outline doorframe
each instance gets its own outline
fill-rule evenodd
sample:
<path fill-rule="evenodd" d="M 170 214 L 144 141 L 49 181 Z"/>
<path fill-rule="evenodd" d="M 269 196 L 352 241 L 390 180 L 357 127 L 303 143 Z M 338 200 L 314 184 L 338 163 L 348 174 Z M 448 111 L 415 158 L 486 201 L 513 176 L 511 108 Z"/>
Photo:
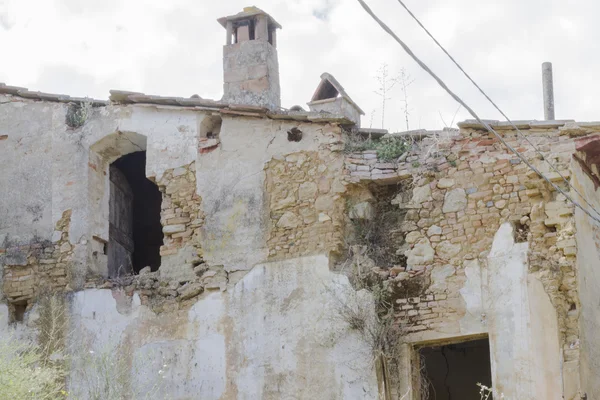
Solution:
<path fill-rule="evenodd" d="M 109 242 L 109 225 L 110 175 L 109 168 L 112 163 L 123 156 L 134 152 L 147 151 L 147 136 L 129 131 L 116 131 L 105 136 L 90 146 L 88 157 L 88 199 L 87 206 L 89 226 L 88 231 L 91 239 L 87 257 L 90 273 L 108 278 L 108 258 L 106 252 L 106 246 Z"/>
<path fill-rule="evenodd" d="M 489 333 L 479 333 L 481 334 L 476 334 L 453 337 L 441 339 L 415 342 L 410 344 L 409 360 L 412 394 L 411 400 L 421 400 L 421 376 L 420 372 L 422 367 L 421 363 L 420 350 L 426 347 L 433 347 L 444 346 L 478 340 L 486 339 L 490 343 Z M 492 367 L 492 356 L 490 352 L 490 372 Z"/>

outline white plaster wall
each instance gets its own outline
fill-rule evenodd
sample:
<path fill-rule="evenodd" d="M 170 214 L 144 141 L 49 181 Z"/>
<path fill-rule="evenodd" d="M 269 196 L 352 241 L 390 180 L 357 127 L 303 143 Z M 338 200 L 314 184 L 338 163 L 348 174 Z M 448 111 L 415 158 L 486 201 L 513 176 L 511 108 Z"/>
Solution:
<path fill-rule="evenodd" d="M 573 399 L 573 397 L 567 397 L 563 385 L 565 372 L 562 360 L 562 350 L 559 339 L 559 331 L 556 310 L 547 294 L 541 281 L 537 276 L 530 274 L 527 279 L 527 290 L 529 306 L 531 346 L 528 350 L 531 358 L 530 369 L 530 375 L 535 389 L 533 399 Z"/>
<path fill-rule="evenodd" d="M 212 265 L 224 265 L 230 271 L 250 269 L 254 265 L 265 260 L 269 254 L 266 245 L 268 234 L 269 213 L 267 200 L 265 196 L 265 178 L 264 165 L 273 158 L 281 158 L 288 154 L 303 151 L 318 151 L 321 145 L 341 140 L 339 133 L 332 133 L 332 128 L 326 125 L 297 123 L 254 118 L 224 117 L 220 134 L 220 146 L 209 153 L 200 155 L 196 164 L 197 192 L 202 198 L 202 207 L 206 217 L 203 229 L 202 247 L 205 260 Z M 293 127 L 297 127 L 304 133 L 301 142 L 288 142 L 287 131 Z M 334 170 L 342 171 L 344 157 L 340 154 L 338 162 L 328 167 Z"/>
<path fill-rule="evenodd" d="M 465 282 L 459 290 L 459 303 L 456 307 L 464 312 L 461 320 L 444 323 L 435 330 L 411 335 L 409 341 L 414 344 L 432 341 L 449 340 L 467 340 L 475 335 L 488 334 L 490 345 L 493 387 L 507 399 L 531 400 L 548 399 L 563 399 L 563 374 L 562 351 L 559 341 L 559 331 L 556 311 L 539 278 L 534 274 L 529 273 L 528 258 L 528 243 L 515 243 L 511 223 L 503 223 L 496 233 L 487 261 L 464 260 Z M 400 393 L 412 396 L 411 385 L 411 352 L 407 345 L 402 351 Z M 457 290 L 454 286 L 448 290 Z"/>
<path fill-rule="evenodd" d="M 26 104 L 21 102 L 7 102 L 11 99 L 0 95 L 0 135 L 8 135 L 7 139 L 0 140 L 0 159 L 2 163 L 0 170 L 0 184 L 2 191 L 0 198 L 0 248 L 28 243 L 33 240 L 50 240 L 52 231 L 51 227 L 52 205 L 50 201 L 52 190 L 52 144 L 51 135 L 53 131 L 65 131 L 57 123 L 57 114 L 61 113 L 60 105 L 41 103 Z"/>
<path fill-rule="evenodd" d="M 166 169 L 175 168 L 189 164 L 197 158 L 197 134 L 199 125 L 206 114 L 180 108 L 158 108 L 139 105 L 131 107 L 106 107 L 98 112 L 111 119 L 112 126 L 101 125 L 97 120 L 91 120 L 87 125 L 89 133 L 85 136 L 84 149 L 78 149 L 85 159 L 85 164 L 91 162 L 97 167 L 91 170 L 89 165 L 78 164 L 69 168 L 79 167 L 85 171 L 90 171 L 79 178 L 80 183 L 88 182 L 88 186 L 81 187 L 78 192 L 92 193 L 90 201 L 83 200 L 81 209 L 82 216 L 76 221 L 84 221 L 85 225 L 78 231 L 72 225 L 70 233 L 75 237 L 83 234 L 94 235 L 107 239 L 108 233 L 108 182 L 106 178 L 109 164 L 121 156 L 136 151 L 146 150 L 146 175 L 159 180 Z M 100 204 L 94 203 L 95 198 L 99 200 Z M 91 225 L 87 221 L 94 221 Z"/>
<path fill-rule="evenodd" d="M 492 367 L 492 378 L 494 387 L 507 398 L 527 400 L 546 399 L 563 399 L 560 350 L 556 312 L 540 281 L 534 275 L 529 275 L 527 259 L 528 243 L 514 243 L 512 227 L 509 223 L 504 223 L 496 233 L 488 259 L 488 279 L 485 302 L 487 311 Z"/>
<path fill-rule="evenodd" d="M 101 245 L 92 241 L 92 235 L 108 240 L 108 203 L 107 176 L 108 164 L 129 151 L 147 150 L 146 176 L 160 178 L 166 169 L 180 167 L 196 160 L 198 129 L 206 113 L 178 107 L 156 107 L 144 105 L 112 106 L 94 108 L 84 125 L 78 129 L 69 128 L 65 122 L 67 104 L 37 102 L 15 97 L 0 96 L 0 135 L 8 134 L 8 138 L 0 142 L 0 158 L 4 162 L 0 173 L 0 184 L 6 189 L 0 197 L 0 248 L 20 246 L 34 242 L 50 241 L 60 236 L 53 236 L 54 226 L 66 210 L 72 211 L 69 238 L 76 249 L 71 272 L 75 289 L 81 287 L 87 270 L 101 274 L 105 271 Z M 10 254 L 9 260 L 5 255 L 0 256 L 0 266 L 6 263 L 25 263 L 24 254 Z M 128 146 L 129 137 L 145 139 L 134 141 Z M 93 259 L 94 250 L 98 256 Z M 110 144 L 118 145 L 112 149 Z"/>
<path fill-rule="evenodd" d="M 154 315 L 135 300 L 131 301 L 119 296 L 115 299 L 111 290 L 86 290 L 76 293 L 73 305 L 74 342 L 88 343 L 89 349 L 100 352 L 104 348 L 112 348 L 119 344 L 131 354 L 133 389 L 141 395 L 161 381 L 155 399 L 167 394 L 173 399 L 199 398 L 204 399 L 377 399 L 377 383 L 368 344 L 339 317 L 339 305 L 354 301 L 348 296 L 356 296 L 345 277 L 329 272 L 327 256 L 315 256 L 257 265 L 232 288 L 225 292 L 213 292 L 204 296 L 187 313 Z M 81 388 L 76 380 L 71 380 L 71 388 Z"/>
<path fill-rule="evenodd" d="M 128 115 L 123 109 L 106 107 L 95 108 L 87 121 L 81 128 L 75 129 L 68 128 L 65 122 L 66 105 L 61 104 L 62 108 L 56 119 L 56 123 L 60 128 L 52 132 L 51 139 L 53 144 L 51 172 L 52 176 L 52 195 L 47 202 L 52 205 L 52 215 L 51 230 L 60 218 L 65 210 L 71 209 L 72 213 L 69 234 L 71 243 L 78 244 L 83 240 L 89 239 L 88 234 L 89 217 L 88 208 L 88 172 L 90 168 L 89 149 L 94 142 L 104 136 L 113 133 L 117 128 L 119 119 Z M 31 118 L 36 118 L 32 113 Z M 28 173 L 27 168 L 23 169 Z"/>
<path fill-rule="evenodd" d="M 150 177 L 154 176 L 159 180 L 165 170 L 189 164 L 197 158 L 198 134 L 200 125 L 207 114 L 190 109 L 175 107 L 171 109 L 140 105 L 133 108 L 130 117 L 120 121 L 119 130 L 135 132 L 148 137 L 147 150 L 147 160 L 146 175 Z"/>
<path fill-rule="evenodd" d="M 9 328 L 8 322 L 9 320 L 9 310 L 7 305 L 5 304 L 0 304 L 0 337 L 4 337 Z"/>
<path fill-rule="evenodd" d="M 0 173 L 0 183 L 10 190 L 0 197 L 0 243 L 8 236 L 11 245 L 27 244 L 34 238 L 51 241 L 55 224 L 66 210 L 72 210 L 69 238 L 76 250 L 71 274 L 75 279 L 73 289 L 82 287 L 86 270 L 105 275 L 105 259 L 102 255 L 102 243 L 92 240 L 93 235 L 108 241 L 107 208 L 108 204 L 107 173 L 108 164 L 129 151 L 147 149 L 147 176 L 159 179 L 166 169 L 179 167 L 197 160 L 197 183 L 207 221 L 203 244 L 206 259 L 213 264 L 224 264 L 229 271 L 246 270 L 267 258 L 266 240 L 268 236 L 268 205 L 264 195 L 265 177 L 264 164 L 272 158 L 300 151 L 318 151 L 320 146 L 340 139 L 340 134 L 326 124 L 306 124 L 265 119 L 234 117 L 224 118 L 220 136 L 221 143 L 217 149 L 207 154 L 197 155 L 198 130 L 206 113 L 176 107 L 156 107 L 141 105 L 96 107 L 82 128 L 72 129 L 65 124 L 67 104 L 34 102 L 12 97 L 11 102 L 0 105 L 1 130 L 9 133 L 9 138 L 0 142 L 0 157 L 8 162 Z M 286 131 L 297 126 L 305 133 L 301 142 L 288 142 Z M 341 170 L 343 162 L 341 154 L 338 163 L 329 167 Z M 145 138 L 145 146 L 137 138 Z"/>
<path fill-rule="evenodd" d="M 459 291 L 461 298 L 464 302 L 465 306 L 465 314 L 459 321 L 460 327 L 460 331 L 465 334 L 474 334 L 487 332 L 487 311 L 485 310 L 483 298 L 483 290 L 484 284 L 487 284 L 487 270 L 482 268 L 478 259 L 472 260 L 465 260 L 463 264 L 466 280 L 463 286 Z"/>
<path fill-rule="evenodd" d="M 578 208 L 575 208 L 575 221 L 576 227 L 578 283 L 580 306 L 580 372 L 582 392 L 586 394 L 588 399 L 600 398 L 600 352 L 600 347 L 598 343 L 598 335 L 600 328 L 600 226 L 592 220 Z M 594 184 L 577 163 L 572 163 L 573 178 L 572 182 L 576 189 L 593 205 L 596 210 L 600 210 L 600 192 L 594 188 Z M 583 205 L 583 200 L 579 200 Z"/>

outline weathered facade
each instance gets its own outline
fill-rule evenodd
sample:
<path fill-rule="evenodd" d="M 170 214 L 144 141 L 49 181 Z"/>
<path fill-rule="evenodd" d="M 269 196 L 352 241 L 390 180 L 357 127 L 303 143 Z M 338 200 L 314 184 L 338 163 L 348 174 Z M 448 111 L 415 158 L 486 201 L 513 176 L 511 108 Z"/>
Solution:
<path fill-rule="evenodd" d="M 380 150 L 365 150 L 360 138 L 375 132 L 359 129 L 361 111 L 330 74 L 325 74 L 307 112 L 281 109 L 275 33 L 280 24 L 258 8 L 219 20 L 226 30 L 224 99 L 172 98 L 113 90 L 108 102 L 41 93 L 0 84 L 0 157 L 3 161 L 0 203 L 0 333 L 21 325 L 36 333 L 41 296 L 65 294 L 69 344 L 64 351 L 74 356 L 66 387 L 78 398 L 86 398 L 88 365 L 76 355 L 90 351 L 122 357 L 129 398 L 220 399 L 422 399 L 431 388 L 444 388 L 437 398 L 479 398 L 475 377 L 484 379 L 510 399 L 592 399 L 600 397 L 597 329 L 596 293 L 600 283 L 599 225 L 533 171 L 476 122 L 464 121 L 458 130 L 404 132 L 377 140 L 403 144 L 404 151 L 392 157 Z M 517 122 L 530 144 L 505 123 L 491 122 L 501 135 L 544 175 L 585 206 L 598 208 L 600 124 L 565 121 Z M 385 346 L 380 346 L 381 325 L 386 325 Z M 445 368 L 434 360 L 443 356 Z M 471 353 L 484 357 L 469 361 Z"/>
<path fill-rule="evenodd" d="M 406 350 L 403 385 L 415 380 L 411 344 L 419 346 L 473 336 L 489 337 L 492 379 L 496 388 L 508 398 L 580 398 L 579 365 L 581 348 L 579 319 L 581 310 L 587 306 L 580 302 L 577 285 L 578 271 L 586 267 L 577 262 L 576 225 L 573 206 L 511 152 L 507 150 L 482 127 L 475 123 L 464 122 L 460 130 L 412 134 L 421 138 L 415 153 L 396 165 L 380 164 L 371 153 L 353 154 L 346 162 L 350 180 L 359 184 L 410 180 L 412 185 L 391 201 L 405 212 L 398 227 L 405 241 L 398 247 L 407 259 L 404 266 L 379 272 L 399 290 L 396 315 L 405 328 Z M 578 141 L 567 127 L 572 123 L 548 121 L 542 122 L 520 123 L 520 129 L 544 154 L 543 160 L 507 125 L 499 124 L 499 130 L 505 139 L 548 177 L 567 192 L 569 188 L 545 161 L 551 161 L 567 179 L 578 166 L 571 161 Z"/>

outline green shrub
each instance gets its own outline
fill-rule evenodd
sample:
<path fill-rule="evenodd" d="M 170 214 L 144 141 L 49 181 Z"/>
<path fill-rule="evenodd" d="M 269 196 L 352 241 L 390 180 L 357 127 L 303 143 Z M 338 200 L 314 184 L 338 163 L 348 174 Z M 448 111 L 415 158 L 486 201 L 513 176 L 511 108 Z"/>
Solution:
<path fill-rule="evenodd" d="M 12 333 L 0 338 L 0 399 L 39 400 L 47 400 L 64 399 L 68 396 L 64 389 L 64 375 L 63 368 L 57 364 L 45 361 L 41 349 L 29 341 L 16 338 Z"/>
<path fill-rule="evenodd" d="M 403 154 L 408 150 L 408 145 L 406 141 L 399 138 L 393 137 L 385 137 L 378 141 L 376 145 L 377 155 L 379 160 L 386 161 L 395 161 Z"/>
<path fill-rule="evenodd" d="M 344 152 L 349 153 L 360 152 L 368 150 L 376 150 L 376 141 L 369 138 L 363 138 L 357 135 L 351 135 L 345 143 Z"/>
<path fill-rule="evenodd" d="M 395 161 L 410 148 L 409 147 L 408 143 L 403 139 L 396 137 L 390 136 L 379 139 L 364 138 L 356 134 L 350 134 L 347 141 L 345 143 L 345 152 L 347 153 L 362 152 L 368 150 L 375 150 L 379 160 L 388 162 L 391 161 Z"/>

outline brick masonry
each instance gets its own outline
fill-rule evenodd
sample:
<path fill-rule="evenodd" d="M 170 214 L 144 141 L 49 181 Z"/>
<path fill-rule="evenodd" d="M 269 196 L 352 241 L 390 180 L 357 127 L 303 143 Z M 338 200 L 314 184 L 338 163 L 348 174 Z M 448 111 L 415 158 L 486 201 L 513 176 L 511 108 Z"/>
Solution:
<path fill-rule="evenodd" d="M 160 250 L 161 256 L 176 254 L 179 249 L 190 243 L 200 252 L 199 243 L 200 227 L 203 223 L 204 216 L 201 210 L 201 199 L 196 190 L 195 162 L 188 165 L 165 171 L 157 185 L 162 194 L 161 215 L 161 224 L 163 225 L 164 243 Z"/>
<path fill-rule="evenodd" d="M 465 266 L 472 261 L 485 262 L 496 232 L 503 222 L 513 222 L 519 240 L 529 242 L 529 269 L 539 275 L 557 313 L 565 361 L 578 358 L 578 316 L 579 302 L 577 294 L 575 260 L 576 250 L 573 205 L 486 132 L 478 129 L 464 127 L 459 135 L 445 138 L 429 137 L 415 141 L 410 152 L 399 161 L 392 163 L 379 161 L 374 151 L 348 154 L 345 160 L 345 177 L 347 183 L 388 185 L 401 183 L 409 193 L 400 193 L 393 201 L 405 215 L 403 223 L 396 227 L 404 234 L 405 244 L 398 250 L 407 256 L 407 265 L 375 269 L 378 274 L 398 286 L 400 292 L 418 277 L 427 277 L 421 296 L 396 299 L 396 320 L 410 335 L 419 335 L 426 331 L 435 331 L 450 334 L 459 332 L 459 320 L 466 314 L 459 291 L 466 281 Z M 570 178 L 569 164 L 575 149 L 574 139 L 568 132 L 555 129 L 529 129 L 525 134 L 543 153 L 545 159 L 553 163 L 564 177 Z M 569 189 L 559 175 L 512 131 L 502 131 L 504 138 L 564 191 Z"/>
<path fill-rule="evenodd" d="M 158 187 L 162 194 L 161 215 L 164 237 L 160 251 L 161 257 L 176 255 L 184 248 L 191 248 L 193 253 L 187 261 L 193 269 L 193 273 L 176 278 L 162 274 L 160 269 L 152 273 L 147 267 L 141 271 L 139 275 L 105 279 L 97 278 L 89 279 L 85 286 L 87 288 L 109 288 L 123 291 L 128 297 L 137 292 L 140 296 L 141 303 L 148 306 L 156 313 L 171 312 L 187 308 L 197 301 L 197 297 L 206 291 L 215 290 L 224 290 L 229 280 L 229 275 L 222 265 L 208 265 L 204 260 L 200 242 L 201 228 L 204 222 L 201 199 L 196 190 L 195 162 L 188 165 L 166 170 L 158 182 Z"/>
<path fill-rule="evenodd" d="M 71 218 L 71 210 L 66 210 L 55 226 L 55 230 L 53 235 L 54 243 L 47 241 L 23 246 L 0 249 L 0 254 L 5 253 L 8 262 L 4 265 L 3 276 L 3 293 L 11 307 L 15 304 L 26 305 L 29 310 L 33 305 L 33 301 L 41 294 L 45 292 L 52 292 L 69 290 L 68 286 L 73 249 L 69 239 L 69 229 Z"/>

